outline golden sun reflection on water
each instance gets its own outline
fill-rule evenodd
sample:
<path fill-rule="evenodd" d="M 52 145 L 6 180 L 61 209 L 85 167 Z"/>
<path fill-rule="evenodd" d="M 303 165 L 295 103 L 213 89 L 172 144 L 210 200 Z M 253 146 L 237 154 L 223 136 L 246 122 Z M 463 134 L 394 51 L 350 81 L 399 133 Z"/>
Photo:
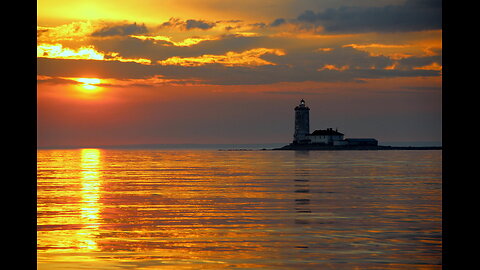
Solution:
<path fill-rule="evenodd" d="M 101 204 L 99 201 L 101 184 L 100 179 L 100 170 L 101 166 L 100 157 L 101 152 L 97 149 L 81 149 L 81 169 L 82 180 L 81 193 L 82 197 L 81 204 L 81 216 L 84 226 L 78 233 L 81 239 L 79 247 L 84 249 L 95 250 L 98 248 L 95 239 L 99 226 L 99 215 Z"/>
<path fill-rule="evenodd" d="M 103 181 L 101 171 L 103 167 L 102 162 L 102 151 L 98 149 L 82 149 L 78 151 L 53 151 L 47 156 L 39 156 L 41 160 L 50 164 L 48 170 L 41 170 L 43 162 L 39 162 L 38 180 L 46 178 L 47 182 L 40 181 L 38 185 L 37 208 L 37 240 L 39 261 L 48 260 L 48 256 L 53 255 L 60 261 L 69 261 L 76 256 L 72 254 L 85 253 L 81 261 L 94 261 L 95 258 L 87 255 L 91 252 L 100 250 L 97 242 L 100 226 L 100 216 L 102 205 L 100 201 Z M 39 264 L 37 269 L 43 269 L 43 264 Z M 44 269 L 52 269 L 51 265 Z"/>

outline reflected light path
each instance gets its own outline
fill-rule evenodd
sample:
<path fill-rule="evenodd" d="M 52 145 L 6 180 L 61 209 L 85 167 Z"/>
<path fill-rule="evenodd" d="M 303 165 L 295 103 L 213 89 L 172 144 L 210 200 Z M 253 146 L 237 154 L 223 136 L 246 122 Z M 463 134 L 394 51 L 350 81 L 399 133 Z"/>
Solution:
<path fill-rule="evenodd" d="M 81 186 L 81 193 L 82 197 L 81 204 L 81 218 L 84 225 L 82 229 L 78 233 L 80 239 L 80 243 L 79 247 L 82 249 L 96 250 L 98 248 L 95 239 L 99 226 L 99 215 L 101 204 L 99 201 L 101 184 L 100 179 L 100 171 L 101 165 L 100 158 L 101 152 L 97 149 L 81 149 L 81 171 L 82 179 Z"/>

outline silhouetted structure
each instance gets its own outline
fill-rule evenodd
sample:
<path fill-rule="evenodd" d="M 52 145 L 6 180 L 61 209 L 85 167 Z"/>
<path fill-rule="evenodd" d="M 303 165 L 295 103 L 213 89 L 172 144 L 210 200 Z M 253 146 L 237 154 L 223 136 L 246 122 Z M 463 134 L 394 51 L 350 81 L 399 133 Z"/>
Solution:
<path fill-rule="evenodd" d="M 344 134 L 332 129 L 333 128 L 328 128 L 325 130 L 316 130 L 307 136 L 310 139 L 311 143 L 324 144 L 331 145 L 338 144 L 338 142 L 343 141 Z"/>
<path fill-rule="evenodd" d="M 316 130 L 310 134 L 309 115 L 310 108 L 305 105 L 305 101 L 302 99 L 299 105 L 295 107 L 295 126 L 293 138 L 293 142 L 280 148 L 276 148 L 272 150 L 441 150 L 443 147 L 414 147 L 410 146 L 406 147 L 382 146 L 379 146 L 377 140 L 373 138 L 348 138 L 344 139 L 344 134 L 330 128 L 323 130 Z"/>
<path fill-rule="evenodd" d="M 337 129 L 328 128 L 324 130 L 316 130 L 310 134 L 309 115 L 310 108 L 305 105 L 304 99 L 302 99 L 299 105 L 295 107 L 295 127 L 292 145 L 317 145 L 340 146 L 378 146 L 378 140 L 371 138 L 344 139 L 344 134 L 337 131 Z"/>
<path fill-rule="evenodd" d="M 293 143 L 303 144 L 308 143 L 310 143 L 310 139 L 307 137 L 309 134 L 309 110 L 310 110 L 306 105 L 305 107 L 305 102 L 302 98 L 299 105 L 295 107 L 295 121 L 294 138 Z"/>

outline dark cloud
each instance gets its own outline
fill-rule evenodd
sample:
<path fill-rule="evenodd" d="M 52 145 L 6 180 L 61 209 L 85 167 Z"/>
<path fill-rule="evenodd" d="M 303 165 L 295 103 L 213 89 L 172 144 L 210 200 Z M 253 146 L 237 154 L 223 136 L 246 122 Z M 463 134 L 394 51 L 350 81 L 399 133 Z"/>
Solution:
<path fill-rule="evenodd" d="M 255 28 L 264 28 L 268 25 L 264 24 L 266 23 L 261 22 L 257 23 L 249 24 L 249 26 L 251 26 Z"/>
<path fill-rule="evenodd" d="M 177 18 L 170 18 L 169 21 L 163 23 L 158 27 L 163 28 L 165 28 L 174 27 L 186 30 L 199 29 L 203 30 L 207 30 L 214 27 L 217 24 L 214 22 L 210 22 L 203 20 L 196 20 L 190 19 L 186 21 L 181 20 Z"/>
<path fill-rule="evenodd" d="M 48 29 L 37 29 L 37 38 L 41 36 L 49 31 Z"/>
<path fill-rule="evenodd" d="M 177 25 L 182 25 L 183 23 L 180 19 L 174 18 L 170 18 L 169 21 L 167 21 L 163 23 L 159 26 L 160 28 L 173 27 Z"/>
<path fill-rule="evenodd" d="M 432 64 L 432 63 L 436 63 L 440 65 L 442 65 L 442 57 L 441 55 L 437 55 L 435 56 L 414 57 L 406 58 L 402 59 L 398 61 L 400 65 L 404 68 L 408 69 L 411 68 L 420 67 Z"/>
<path fill-rule="evenodd" d="M 196 28 L 200 29 L 205 30 L 209 29 L 215 26 L 216 24 L 212 22 L 208 22 L 200 20 L 193 20 L 189 19 L 191 20 L 187 20 L 185 24 L 185 28 L 188 30 Z"/>
<path fill-rule="evenodd" d="M 227 26 L 223 28 L 227 31 L 228 31 L 242 27 L 240 26 Z"/>
<path fill-rule="evenodd" d="M 142 40 L 131 37 L 120 37 L 116 39 L 100 40 L 93 40 L 92 43 L 99 51 L 109 51 L 118 52 L 122 57 L 129 58 L 147 58 L 154 62 L 166 59 L 173 56 L 184 57 L 194 57 L 209 54 L 224 54 L 229 51 L 242 51 L 265 46 L 264 44 L 258 45 L 265 41 L 265 37 L 248 37 L 236 35 L 224 35 L 220 39 L 203 41 L 193 46 L 174 46 L 170 41 L 154 40 Z"/>
<path fill-rule="evenodd" d="M 48 77 L 46 78 L 37 78 L 37 83 L 44 83 L 56 85 L 67 84 L 74 85 L 83 84 L 79 82 L 74 80 L 59 78 L 52 77 Z"/>
<path fill-rule="evenodd" d="M 332 70 L 319 70 L 303 67 L 290 67 L 285 65 L 265 66 L 255 68 L 241 67 L 232 67 L 228 68 L 218 65 L 210 65 L 199 67 L 191 67 L 183 69 L 183 75 L 179 72 L 165 72 L 166 77 L 187 75 L 200 78 L 211 84 L 218 85 L 248 85 L 269 84 L 283 82 L 302 82 L 306 81 L 327 82 L 360 82 L 364 79 L 423 76 L 438 76 L 440 72 L 428 70 L 396 70 L 374 69 L 348 69 L 344 71 Z"/>
<path fill-rule="evenodd" d="M 145 24 L 138 25 L 135 23 L 131 24 L 129 24 L 113 25 L 104 27 L 101 29 L 91 34 L 91 36 L 97 37 L 116 36 L 122 36 L 135 35 L 148 33 L 148 31 L 145 25 Z"/>
<path fill-rule="evenodd" d="M 99 39 L 91 41 L 97 50 L 101 51 L 118 52 L 122 57 L 129 58 L 147 58 L 153 61 L 157 60 L 162 59 L 173 54 L 178 53 L 177 51 L 171 42 L 162 40 L 143 40 L 126 36 L 128 37 L 118 37 L 114 39 Z"/>
<path fill-rule="evenodd" d="M 287 22 L 286 21 L 286 20 L 282 18 L 279 18 L 275 20 L 269 25 L 273 27 L 281 25 Z"/>
<path fill-rule="evenodd" d="M 392 64 L 392 60 L 385 56 L 372 56 L 367 52 L 358 50 L 351 47 L 338 47 L 328 51 L 290 51 L 285 56 L 269 55 L 262 56 L 266 60 L 274 63 L 307 68 L 314 70 L 320 69 L 327 65 L 333 65 L 337 67 L 347 66 L 351 69 L 370 69 L 374 67 L 377 69 L 383 69 Z"/>
<path fill-rule="evenodd" d="M 329 8 L 324 11 L 316 13 L 311 10 L 307 10 L 297 17 L 298 22 L 324 27 L 325 31 L 330 32 L 391 32 L 414 31 L 442 29 L 442 4 L 441 0 L 408 0 L 402 5 L 389 5 L 381 7 L 351 7 L 343 6 L 339 8 Z"/>

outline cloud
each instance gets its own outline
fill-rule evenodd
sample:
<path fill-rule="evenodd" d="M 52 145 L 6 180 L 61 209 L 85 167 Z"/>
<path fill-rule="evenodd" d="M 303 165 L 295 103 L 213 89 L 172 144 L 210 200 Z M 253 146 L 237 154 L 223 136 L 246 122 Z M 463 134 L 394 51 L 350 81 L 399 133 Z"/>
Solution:
<path fill-rule="evenodd" d="M 406 69 L 414 69 L 435 70 L 441 70 L 442 66 L 442 58 L 439 54 L 439 56 L 433 56 L 413 57 L 401 59 L 397 62 L 399 63 L 401 68 Z"/>
<path fill-rule="evenodd" d="M 37 57 L 55 58 L 72 59 L 87 59 L 102 60 L 104 59 L 104 55 L 93 48 L 93 46 L 80 47 L 80 48 L 76 50 L 67 48 L 65 48 L 60 44 L 39 44 L 37 47 Z"/>
<path fill-rule="evenodd" d="M 165 80 L 161 83 L 178 82 L 188 82 L 215 85 L 240 85 L 311 81 L 320 82 L 357 82 L 370 78 L 415 77 L 420 76 L 441 76 L 441 47 L 438 55 L 422 53 L 421 48 L 415 47 L 420 53 L 408 53 L 408 57 L 399 57 L 394 54 L 401 50 L 408 49 L 413 52 L 413 43 L 386 44 L 373 40 L 366 44 L 356 42 L 350 39 L 346 41 L 341 39 L 332 41 L 322 36 L 321 43 L 314 39 L 265 35 L 248 36 L 235 34 L 196 36 L 188 37 L 190 33 L 185 33 L 187 22 L 171 18 L 167 23 L 171 24 L 172 36 L 162 36 L 160 32 L 151 32 L 147 35 L 114 36 L 107 38 L 91 38 L 91 45 L 80 47 L 76 49 L 54 44 L 47 46 L 40 45 L 37 49 L 38 55 L 38 75 L 67 78 L 74 77 L 83 77 L 110 78 L 122 80 L 145 79 L 160 76 Z M 182 31 L 181 35 L 175 36 L 174 31 Z"/>
<path fill-rule="evenodd" d="M 291 52 L 285 55 L 266 54 L 261 56 L 265 61 L 273 62 L 277 65 L 248 66 L 244 65 L 227 65 L 211 62 L 201 65 L 191 65 L 187 66 L 177 65 L 144 65 L 131 62 L 84 60 L 58 59 L 39 58 L 37 62 L 37 70 L 39 75 L 54 77 L 84 77 L 111 78 L 123 80 L 128 79 L 145 79 L 160 75 L 165 80 L 181 81 L 185 80 L 202 84 L 219 85 L 244 85 L 267 84 L 282 82 L 302 82 L 306 81 L 327 82 L 359 82 L 364 79 L 379 78 L 430 76 L 441 76 L 441 71 L 437 69 L 416 69 L 412 66 L 399 69 L 386 69 L 394 63 L 388 57 L 372 56 L 364 52 L 358 52 L 351 48 L 338 48 L 328 52 L 296 53 Z M 312 60 L 308 62 L 299 59 L 295 62 L 283 58 L 294 58 L 295 54 L 300 58 Z M 336 59 L 335 54 L 342 54 L 344 59 Z M 426 58 L 416 64 L 430 63 Z M 414 64 L 410 57 L 410 64 Z"/>
<path fill-rule="evenodd" d="M 45 58 L 66 59 L 71 59 L 76 60 L 85 59 L 89 60 L 108 61 L 134 62 L 147 65 L 152 63 L 150 60 L 143 58 L 125 58 L 118 55 L 120 54 L 115 52 L 106 54 L 96 50 L 92 45 L 80 48 L 76 50 L 68 48 L 64 48 L 61 44 L 39 44 L 37 47 L 37 57 Z"/>
<path fill-rule="evenodd" d="M 222 35 L 222 36 L 199 38 L 197 43 L 192 46 L 182 46 L 186 40 L 179 42 L 174 42 L 165 38 L 145 37 L 132 36 L 128 37 L 120 37 L 113 39 L 92 40 L 92 44 L 100 51 L 111 52 L 116 52 L 123 57 L 132 59 L 141 58 L 149 59 L 153 62 L 162 61 L 172 57 L 198 57 L 202 55 L 221 55 L 231 51 L 244 51 L 262 47 L 269 48 L 273 47 L 272 41 L 265 45 L 261 43 L 269 40 L 265 38 L 253 36 L 249 37 L 237 35 Z"/>
<path fill-rule="evenodd" d="M 185 24 L 185 28 L 188 30 L 196 28 L 200 29 L 205 30 L 209 29 L 215 26 L 215 23 L 210 23 L 205 21 L 197 20 L 196 20 L 188 19 Z"/>
<path fill-rule="evenodd" d="M 67 79 L 58 77 L 40 76 L 37 76 L 37 83 L 44 83 L 58 85 L 63 85 L 67 84 L 72 85 L 77 85 L 81 83 L 79 82 L 71 79 Z"/>
<path fill-rule="evenodd" d="M 310 51 L 298 50 L 288 50 L 286 55 L 281 57 L 273 55 L 266 55 L 264 58 L 269 61 L 295 67 L 301 67 L 307 69 L 316 70 L 320 69 L 331 70 L 335 67 L 339 70 L 345 70 L 347 65 L 349 69 L 355 69 L 359 70 L 364 69 L 382 69 L 392 64 L 392 60 L 388 57 L 380 55 L 376 56 L 370 55 L 369 53 L 349 47 L 334 47 L 327 50 L 318 50 L 318 49 Z"/>
<path fill-rule="evenodd" d="M 192 46 L 204 41 L 209 40 L 215 40 L 220 38 L 210 36 L 198 37 L 193 37 L 184 39 L 181 41 L 175 41 L 170 38 L 171 37 L 159 35 L 155 36 L 136 35 L 132 35 L 131 37 L 136 39 L 145 40 L 149 40 L 154 41 L 155 44 L 159 45 L 159 40 L 163 45 L 168 46 L 174 46 L 185 47 Z"/>
<path fill-rule="evenodd" d="M 283 24 L 286 23 L 286 20 L 282 18 L 279 18 L 275 20 L 270 24 L 270 26 L 275 27 Z"/>
<path fill-rule="evenodd" d="M 307 10 L 301 14 L 296 19 L 298 22 L 316 26 L 322 26 L 326 32 L 398 32 L 411 31 L 434 30 L 442 28 L 442 4 L 441 0 L 408 0 L 402 5 L 390 5 L 379 7 L 352 7 L 344 6 L 337 8 L 329 8 L 323 11 L 317 13 L 311 10 Z"/>
<path fill-rule="evenodd" d="M 69 41 L 75 40 L 77 42 L 85 40 L 89 35 L 97 30 L 98 26 L 89 21 L 84 21 L 80 22 L 72 22 L 68 24 L 61 25 L 53 27 L 51 26 L 47 27 L 43 26 L 37 26 L 37 42 L 42 43 L 51 43 Z"/>
<path fill-rule="evenodd" d="M 266 24 L 262 22 L 260 22 L 256 23 L 248 24 L 248 26 L 253 27 L 251 28 L 258 29 L 265 28 L 267 25 Z"/>
<path fill-rule="evenodd" d="M 203 20 L 198 20 L 190 19 L 186 21 L 181 20 L 181 19 L 171 17 L 167 22 L 162 23 L 159 27 L 160 28 L 176 28 L 184 30 L 190 30 L 194 29 L 207 30 L 212 28 L 216 26 L 216 22 L 210 22 Z"/>
<path fill-rule="evenodd" d="M 138 35 L 148 33 L 148 29 L 146 28 L 145 24 L 138 25 L 135 23 L 132 24 L 129 24 L 111 25 L 104 27 L 92 33 L 91 36 L 96 37 L 121 36 L 136 35 Z"/>
<path fill-rule="evenodd" d="M 259 48 L 253 49 L 241 52 L 236 52 L 230 51 L 223 55 L 202 55 L 198 57 L 172 57 L 162 61 L 158 61 L 159 64 L 164 65 L 196 66 L 200 66 L 208 64 L 217 63 L 226 66 L 249 66 L 274 65 L 276 64 L 265 60 L 260 57 L 265 54 L 285 55 L 285 51 L 277 49 Z"/>

